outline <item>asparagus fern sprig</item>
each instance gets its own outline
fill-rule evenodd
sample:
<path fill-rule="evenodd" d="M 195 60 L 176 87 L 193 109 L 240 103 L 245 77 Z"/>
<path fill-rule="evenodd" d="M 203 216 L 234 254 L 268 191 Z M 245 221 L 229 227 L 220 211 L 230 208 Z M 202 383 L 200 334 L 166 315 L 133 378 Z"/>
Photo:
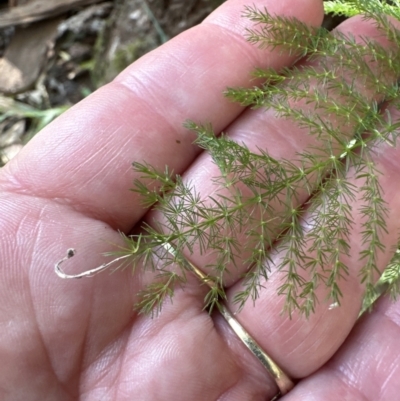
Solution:
<path fill-rule="evenodd" d="M 264 84 L 254 88 L 229 88 L 225 95 L 243 105 L 273 110 L 279 117 L 292 120 L 315 137 L 315 146 L 297 154 L 296 160 L 274 159 L 265 148 L 255 152 L 223 135 L 215 136 L 212 127 L 191 122 L 186 125 L 197 134 L 196 144 L 209 153 L 220 171 L 220 176 L 214 179 L 219 190 L 206 200 L 191 185 L 169 171 L 162 174 L 149 166 L 134 162 L 134 169 L 143 177 L 136 181 L 134 191 L 139 193 L 145 206 L 153 205 L 164 217 L 152 226 L 145 225 L 140 236 L 140 243 L 131 259 L 135 266 L 142 265 L 169 277 L 154 288 L 154 283 L 149 287 L 139 305 L 143 311 L 159 306 L 166 296 L 172 296 L 175 282 L 184 283 L 188 269 L 182 258 L 195 252 L 214 254 L 214 263 L 206 266 L 221 293 L 224 277 L 240 264 L 247 267 L 243 290 L 236 294 L 235 300 L 241 308 L 249 298 L 256 299 L 272 264 L 269 253 L 274 243 L 282 256 L 274 267 L 286 273 L 278 292 L 286 297 L 285 309 L 291 315 L 296 309 L 307 316 L 313 312 L 318 301 L 317 291 L 320 286 L 326 287 L 329 302 L 339 305 L 343 295 L 339 283 L 350 273 L 343 257 L 350 254 L 349 237 L 354 223 L 352 205 L 356 197 L 362 200 L 358 213 L 362 215 L 362 249 L 358 255 L 363 264 L 359 280 L 365 284 L 367 301 L 375 296 L 374 280 L 376 276 L 378 255 L 386 249 L 381 237 L 385 231 L 388 208 L 379 185 L 379 172 L 373 161 L 373 148 L 384 141 L 395 147 L 400 126 L 388 112 L 381 113 L 381 104 L 388 101 L 400 108 L 397 78 L 400 74 L 399 54 L 365 38 L 359 39 L 310 27 L 292 18 L 272 16 L 265 10 L 247 7 L 245 13 L 257 26 L 248 32 L 248 39 L 263 48 L 278 48 L 308 60 L 293 68 L 286 68 L 280 71 L 258 69 L 254 76 L 264 79 Z M 374 0 L 345 2 L 355 10 L 364 12 L 395 45 L 391 49 L 398 47 L 400 36 L 383 12 L 398 16 L 392 6 Z M 398 263 L 393 261 L 390 266 L 389 291 L 396 295 L 399 284 L 393 278 L 398 271 Z M 173 244 L 177 252 L 174 257 L 163 248 L 162 244 Z M 215 305 L 215 294 L 207 294 L 205 306 Z M 351 175 L 365 184 L 357 188 L 350 179 Z M 307 230 L 301 222 L 306 212 L 309 222 Z M 131 236 L 128 240 L 135 244 L 139 237 Z M 172 273 L 169 269 L 173 264 L 179 268 Z M 335 12 L 345 3 L 337 2 Z"/>
<path fill-rule="evenodd" d="M 210 125 L 188 122 L 186 126 L 197 134 L 196 145 L 210 154 L 220 173 L 214 180 L 216 190 L 206 199 L 193 185 L 166 168 L 163 173 L 144 163 L 134 163 L 133 168 L 140 178 L 134 182 L 133 190 L 140 195 L 144 207 L 152 207 L 162 217 L 143 225 L 140 234 L 125 237 L 126 245 L 119 254 L 127 255 L 134 268 L 148 269 L 158 274 L 158 280 L 141 293 L 138 308 L 143 312 L 159 310 L 165 299 L 173 297 L 175 286 L 185 286 L 190 268 L 187 259 L 194 255 L 211 255 L 205 280 L 214 282 L 205 298 L 205 307 L 212 308 L 225 298 L 224 281 L 237 268 L 245 271 L 242 289 L 234 298 L 240 309 L 249 299 L 256 300 L 272 267 L 284 273 L 278 292 L 285 297 L 285 309 L 290 315 L 297 311 L 307 316 L 316 309 L 319 289 L 323 288 L 329 303 L 339 305 L 342 298 L 341 283 L 349 274 L 350 268 L 346 261 L 355 251 L 351 249 L 349 238 L 356 223 L 354 215 L 361 216 L 361 242 L 358 258 L 363 263 L 359 274 L 361 283 L 365 285 L 365 304 L 369 305 L 377 296 L 376 275 L 379 271 L 377 261 L 380 254 L 388 251 L 382 238 L 387 229 L 388 206 L 379 183 L 380 172 L 374 162 L 374 150 L 382 143 L 396 146 L 400 123 L 382 105 L 390 101 L 392 108 L 400 109 L 400 95 L 397 80 L 400 75 L 400 33 L 384 13 L 400 19 L 398 1 L 352 0 L 325 2 L 326 10 L 337 14 L 362 12 L 366 18 L 371 19 L 392 44 L 388 48 L 365 38 L 330 32 L 323 28 L 312 28 L 293 18 L 271 15 L 268 11 L 247 7 L 244 15 L 255 23 L 255 27 L 247 32 L 248 40 L 262 48 L 274 48 L 296 55 L 304 60 L 292 68 L 255 70 L 254 76 L 263 80 L 262 84 L 253 88 L 227 88 L 226 97 L 245 106 L 272 110 L 279 118 L 291 120 L 313 137 L 313 145 L 297 154 L 295 159 L 273 158 L 266 149 L 252 150 L 222 134 L 217 136 Z M 400 261 L 398 251 L 379 283 L 393 295 L 399 294 Z M 279 257 L 271 257 L 272 246 Z M 357 199 L 361 206 L 354 210 Z M 172 245 L 174 252 L 167 251 Z M 306 215 L 308 224 L 303 224 Z"/>
<path fill-rule="evenodd" d="M 181 254 L 190 255 L 198 245 L 201 253 L 215 252 L 215 264 L 207 267 L 214 272 L 216 281 L 222 285 L 224 274 L 239 263 L 250 267 L 244 278 L 244 288 L 234 299 L 242 307 L 248 298 L 257 299 L 263 279 L 268 277 L 270 247 L 276 242 L 282 257 L 277 267 L 286 274 L 278 292 L 286 297 L 285 308 L 290 314 L 297 310 L 307 315 L 313 312 L 318 301 L 317 290 L 321 285 L 327 288 L 329 301 L 339 305 L 342 295 L 339 282 L 349 274 L 349 267 L 343 261 L 343 256 L 350 253 L 349 241 L 350 229 L 354 226 L 352 204 L 357 196 L 363 200 L 358 212 L 363 216 L 360 281 L 366 286 L 366 300 L 373 299 L 375 293 L 374 278 L 378 270 L 376 257 L 386 249 L 380 235 L 386 230 L 387 207 L 379 183 L 379 172 L 374 164 L 372 154 L 375 145 L 385 142 L 395 147 L 400 123 L 381 111 L 381 104 L 388 101 L 399 107 L 397 78 L 400 74 L 400 59 L 397 53 L 365 38 L 357 40 L 350 36 L 329 32 L 323 28 L 313 29 L 294 19 L 272 16 L 267 11 L 249 7 L 244 14 L 256 23 L 256 27 L 248 32 L 248 39 L 261 47 L 279 48 L 306 58 L 308 63 L 279 71 L 258 69 L 254 76 L 264 79 L 264 84 L 253 89 L 243 88 L 228 89 L 225 95 L 245 106 L 272 109 L 281 117 L 294 120 L 316 138 L 317 145 L 298 154 L 297 160 L 273 159 L 264 148 L 254 152 L 222 135 L 217 138 L 210 127 L 191 123 L 187 126 L 197 133 L 197 144 L 210 154 L 222 173 L 216 179 L 223 191 L 206 201 L 178 176 L 174 189 L 168 186 L 168 191 L 156 188 L 149 194 L 141 182 L 135 184 L 146 205 L 152 201 L 165 217 L 164 222 L 148 232 L 143 243 L 143 255 L 155 248 L 155 243 L 172 242 Z M 397 16 L 397 11 L 387 4 L 379 2 L 352 1 L 345 4 L 374 20 L 381 31 L 398 47 L 400 35 L 382 12 Z M 307 209 L 311 228 L 305 229 L 301 222 L 305 208 L 297 194 L 306 189 L 308 198 Z M 136 164 L 135 169 L 156 182 L 171 182 L 172 176 L 160 177 Z M 390 274 L 389 292 L 397 293 L 398 283 Z M 350 174 L 365 182 L 357 189 L 349 179 Z M 304 278 L 301 269 L 309 270 L 308 279 Z M 137 263 L 141 257 L 140 252 L 133 256 Z M 390 272 L 396 271 L 396 263 L 392 262 Z"/>

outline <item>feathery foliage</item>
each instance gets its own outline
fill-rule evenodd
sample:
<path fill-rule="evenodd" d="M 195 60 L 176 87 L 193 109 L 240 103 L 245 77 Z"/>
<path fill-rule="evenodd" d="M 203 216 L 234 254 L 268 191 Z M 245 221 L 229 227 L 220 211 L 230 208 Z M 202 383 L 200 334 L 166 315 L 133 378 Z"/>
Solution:
<path fill-rule="evenodd" d="M 285 273 L 278 293 L 285 297 L 285 310 L 290 316 L 296 311 L 307 316 L 314 311 L 321 292 L 332 305 L 340 305 L 342 297 L 341 284 L 351 271 L 346 261 L 357 252 L 362 265 L 359 276 L 365 287 L 365 305 L 369 305 L 376 297 L 377 262 L 379 254 L 387 251 L 381 235 L 387 230 L 386 223 L 388 209 L 379 182 L 380 173 L 374 162 L 374 149 L 384 143 L 395 147 L 400 130 L 400 122 L 382 105 L 390 102 L 392 108 L 400 110 L 400 103 L 397 79 L 400 75 L 400 33 L 383 13 L 399 18 L 399 1 L 355 0 L 326 2 L 326 10 L 338 14 L 352 15 L 360 12 L 373 21 L 392 43 L 392 47 L 386 48 L 365 38 L 356 38 L 321 28 L 312 28 L 293 18 L 271 15 L 266 11 L 247 6 L 244 15 L 255 23 L 255 28 L 247 31 L 247 40 L 262 48 L 275 48 L 304 58 L 303 63 L 279 71 L 258 69 L 253 74 L 264 81 L 255 88 L 230 88 L 225 92 L 228 98 L 245 106 L 272 110 L 280 118 L 293 121 L 313 137 L 314 145 L 290 160 L 273 158 L 266 149 L 250 150 L 245 145 L 236 143 L 224 134 L 216 135 L 211 126 L 188 122 L 186 126 L 197 134 L 196 145 L 210 154 L 221 174 L 213 180 L 217 191 L 205 200 L 191 184 L 167 169 L 163 173 L 146 164 L 134 163 L 133 168 L 142 177 L 135 181 L 133 190 L 140 194 L 144 207 L 151 207 L 162 213 L 162 220 L 144 225 L 140 234 L 127 237 L 125 252 L 135 268 L 148 269 L 158 274 L 159 280 L 144 291 L 137 306 L 143 312 L 159 311 L 165 299 L 173 296 L 175 285 L 183 286 L 191 269 L 184 259 L 195 254 L 213 254 L 213 263 L 203 267 L 214 284 L 205 299 L 205 307 L 213 308 L 226 296 L 223 287 L 224 278 L 237 268 L 245 269 L 243 290 L 236 294 L 235 299 L 240 309 L 249 299 L 255 301 L 272 268 Z M 400 292 L 400 259 L 398 251 L 379 282 L 394 297 Z M 362 243 L 358 252 L 350 248 L 351 231 L 356 224 L 354 215 L 360 219 Z M 361 206 L 354 211 L 356 199 Z M 174 253 L 168 252 L 168 246 L 173 246 Z"/>

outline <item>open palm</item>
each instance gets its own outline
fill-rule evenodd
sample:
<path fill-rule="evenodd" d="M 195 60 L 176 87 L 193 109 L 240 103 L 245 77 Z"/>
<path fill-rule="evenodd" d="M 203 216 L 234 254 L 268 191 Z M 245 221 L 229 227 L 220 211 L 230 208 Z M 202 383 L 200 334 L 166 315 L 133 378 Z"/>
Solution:
<path fill-rule="evenodd" d="M 53 272 L 54 263 L 65 255 L 67 248 L 75 247 L 79 254 L 64 267 L 71 273 L 84 271 L 103 263 L 102 253 L 121 241 L 119 231 L 130 232 L 146 214 L 136 194 L 128 191 L 135 176 L 131 168 L 131 161 L 147 162 L 161 169 L 166 165 L 190 179 L 203 194 L 212 192 L 211 177 L 217 173 L 209 157 L 192 144 L 194 137 L 181 125 L 187 119 L 212 123 L 216 131 L 226 130 L 231 137 L 252 147 L 266 147 L 274 157 L 289 157 L 310 144 L 311 139 L 287 122 L 262 111 L 245 111 L 224 99 L 222 93 L 225 87 L 251 85 L 248 74 L 256 66 L 279 68 L 293 63 L 295 56 L 256 49 L 244 40 L 243 31 L 251 23 L 240 17 L 246 0 L 229 0 L 199 26 L 188 31 L 136 62 L 116 79 L 73 108 L 39 134 L 0 174 L 0 259 L 0 398 L 5 401 L 63 400 L 202 400 L 270 400 L 277 392 L 276 385 L 255 359 L 233 334 L 219 315 L 209 316 L 203 309 L 204 290 L 193 277 L 184 290 L 178 290 L 173 303 L 167 302 L 160 316 L 153 319 L 135 313 L 132 308 L 138 292 L 153 279 L 150 274 L 133 274 L 127 269 L 78 281 L 62 281 Z M 284 400 L 395 400 L 400 387 L 395 379 L 400 373 L 399 345 L 400 305 L 381 301 L 374 313 L 355 325 L 363 293 L 356 274 L 359 262 L 355 256 L 354 271 L 344 285 L 343 306 L 330 311 L 322 304 L 309 320 L 281 316 L 282 300 L 275 296 L 281 273 L 273 273 L 255 306 L 247 304 L 238 317 L 245 327 L 288 374 L 299 382 Z M 389 233 L 397 233 L 400 219 L 399 174 L 399 150 L 384 148 L 378 154 L 385 197 L 391 207 L 388 225 Z M 266 6 L 271 13 L 296 17 L 312 25 L 319 25 L 323 16 L 322 0 L 255 0 L 256 7 Z M 338 28 L 343 31 L 375 37 L 376 33 L 370 23 L 353 18 Z M 238 272 L 225 283 L 232 293 L 241 286 Z M 396 234 L 385 237 L 388 250 L 396 241 Z M 389 253 L 378 261 L 382 269 L 391 257 Z M 194 261 L 202 268 L 208 263 L 203 256 Z M 354 232 L 353 247 L 360 241 Z"/>

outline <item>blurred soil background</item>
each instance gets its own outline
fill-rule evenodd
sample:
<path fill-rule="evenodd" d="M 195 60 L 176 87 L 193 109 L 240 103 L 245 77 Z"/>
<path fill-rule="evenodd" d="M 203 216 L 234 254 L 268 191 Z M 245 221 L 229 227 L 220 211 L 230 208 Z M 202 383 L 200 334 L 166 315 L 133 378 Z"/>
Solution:
<path fill-rule="evenodd" d="M 32 136 L 57 116 L 101 86 L 109 82 L 123 69 L 138 58 L 183 31 L 199 23 L 225 0 L 116 0 L 112 1 L 90 0 L 0 0 L 0 167 L 16 155 Z M 326 23 L 330 28 L 334 22 L 327 16 Z"/>

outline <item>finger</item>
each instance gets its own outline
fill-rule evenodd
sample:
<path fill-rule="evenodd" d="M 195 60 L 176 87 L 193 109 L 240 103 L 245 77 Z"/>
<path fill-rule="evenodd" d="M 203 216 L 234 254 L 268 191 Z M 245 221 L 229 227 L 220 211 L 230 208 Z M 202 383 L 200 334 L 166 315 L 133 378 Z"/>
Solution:
<path fill-rule="evenodd" d="M 270 51 L 263 52 L 246 42 L 243 36 L 245 29 L 252 24 L 241 16 L 246 2 L 242 0 L 232 0 L 225 3 L 200 25 L 180 35 L 155 51 L 145 56 L 127 69 L 112 83 L 102 88 L 66 113 L 31 141 L 19 157 L 5 168 L 1 175 L 2 189 L 50 198 L 68 204 L 76 210 L 104 221 L 121 230 L 128 230 L 146 212 L 139 204 L 137 195 L 128 192 L 134 178 L 138 178 L 131 170 L 132 161 L 146 162 L 163 171 L 166 164 L 177 173 L 183 172 L 200 151 L 191 144 L 194 138 L 181 124 L 188 119 L 211 122 L 220 131 L 241 112 L 241 108 L 223 99 L 222 92 L 227 85 L 250 85 L 249 73 L 255 65 L 278 68 L 291 63 L 295 57 Z M 271 12 L 295 16 L 311 24 L 319 24 L 322 16 L 322 3 L 317 0 L 307 0 L 299 4 L 287 0 L 279 2 L 258 0 L 254 5 L 267 6 Z"/>
<path fill-rule="evenodd" d="M 300 382 L 290 394 L 283 398 L 284 401 L 304 401 L 320 399 L 328 401 L 340 399 L 347 399 L 356 401 L 369 400 L 392 401 L 398 397 L 400 387 L 398 380 L 400 372 L 399 354 L 400 350 L 398 341 L 400 324 L 399 315 L 400 306 L 399 302 L 394 303 L 387 299 L 382 299 L 378 304 L 371 315 L 364 316 L 351 333 L 342 347 L 329 363 L 310 377 Z"/>
<path fill-rule="evenodd" d="M 284 296 L 276 298 L 279 289 L 288 277 L 288 271 L 274 271 L 268 281 L 261 280 L 260 298 L 254 303 L 248 302 L 238 317 L 240 321 L 280 366 L 294 378 L 304 378 L 324 364 L 336 351 L 343 342 L 355 323 L 360 310 L 365 287 L 360 281 L 360 271 L 367 262 L 365 258 L 360 258 L 360 252 L 370 244 L 364 242 L 364 234 L 368 217 L 361 212 L 367 203 L 362 195 L 365 178 L 356 178 L 355 174 L 348 179 L 355 187 L 356 198 L 349 202 L 354 220 L 348 236 L 349 252 L 340 256 L 340 260 L 348 269 L 348 275 L 342 271 L 343 277 L 336 276 L 335 280 L 344 296 L 340 298 L 341 306 L 331 309 L 325 300 L 331 291 L 322 284 L 316 294 L 320 302 L 308 320 L 294 313 L 291 320 L 287 314 L 281 314 L 285 300 Z M 379 182 L 381 186 L 381 194 L 387 205 L 386 230 L 378 230 L 379 241 L 385 245 L 383 250 L 376 250 L 376 269 L 382 272 L 389 262 L 397 244 L 400 216 L 400 198 L 396 195 L 400 184 L 399 165 L 394 161 L 399 160 L 400 150 L 389 146 L 385 143 L 373 150 L 373 161 L 379 171 Z M 301 262 L 297 261 L 298 272 L 308 281 L 312 274 L 319 273 L 328 275 L 334 270 L 334 266 L 327 265 L 325 271 L 303 271 Z M 313 223 L 312 216 L 306 216 L 304 223 L 306 240 L 304 246 L 306 252 L 311 244 L 307 240 L 307 231 L 312 229 Z M 271 255 L 271 268 L 280 265 L 284 252 L 278 250 Z M 399 120 L 400 112 L 394 107 L 389 109 L 394 122 Z M 232 300 L 235 293 L 241 290 L 242 283 L 239 283 L 230 289 L 229 294 Z M 369 278 L 372 284 L 377 277 L 376 271 Z M 310 258 L 316 256 L 311 253 Z M 231 304 L 231 309 L 236 307 Z"/>
<path fill-rule="evenodd" d="M 223 280 L 224 286 L 228 287 L 236 282 L 252 263 L 248 260 L 261 236 L 248 234 L 254 232 L 261 235 L 261 231 L 254 228 L 263 220 L 266 222 L 263 234 L 266 249 L 275 241 L 279 232 L 277 228 L 287 217 L 287 205 L 284 201 L 287 194 L 283 191 L 277 197 L 259 205 L 253 202 L 247 209 L 243 208 L 242 228 L 239 223 L 234 224 L 234 228 L 220 228 L 220 233 L 215 235 L 217 237 L 225 235 L 228 239 L 233 238 L 234 246 L 224 248 L 224 244 L 210 242 L 206 251 L 200 249 L 200 241 L 194 241 L 189 237 L 190 227 L 184 225 L 196 211 L 191 205 L 177 216 L 172 216 L 172 223 L 160 212 L 151 213 L 147 220 L 151 225 L 161 222 L 161 228 L 173 231 L 178 223 L 183 220 L 184 242 L 193 243 L 193 249 L 186 250 L 186 256 L 204 271 L 216 276 L 216 260 L 223 253 L 218 250 L 225 249 L 227 255 L 233 254 L 232 261 L 227 261 Z M 327 144 L 316 135 L 311 135 L 308 129 L 299 126 L 297 121 L 279 116 L 271 109 L 246 111 L 226 129 L 230 139 L 239 144 L 243 144 L 257 154 L 261 148 L 276 160 L 289 160 L 300 168 L 302 164 L 298 155 L 309 151 L 317 157 L 316 148 L 323 148 Z M 248 199 L 254 199 L 254 194 L 241 182 L 230 185 L 209 179 L 221 176 L 221 172 L 210 154 L 204 152 L 185 173 L 184 178 L 199 196 L 204 205 L 216 208 L 215 198 L 223 203 L 225 199 L 235 199 L 236 192 L 240 193 L 240 203 L 245 204 Z M 368 37 L 389 48 L 391 46 L 376 29 L 373 25 L 355 17 L 337 28 L 336 32 L 353 35 L 361 42 L 363 37 Z M 318 176 L 314 174 L 296 185 L 292 202 L 294 209 L 307 200 L 316 188 Z M 320 119 L 340 128 L 342 134 L 351 138 L 356 127 L 356 121 L 344 123 L 338 119 L 333 120 L 327 110 L 319 109 L 314 111 Z M 343 79 L 351 81 L 360 94 L 368 101 L 381 102 L 382 96 L 370 91 L 359 76 L 354 77 L 342 69 Z M 328 96 L 344 107 L 353 100 L 330 92 Z M 315 106 L 304 101 L 292 104 L 294 109 L 310 109 Z M 343 151 L 337 143 L 333 143 L 334 153 L 339 154 Z M 327 154 L 320 154 L 318 160 L 322 163 L 329 159 Z M 310 90 L 323 92 L 326 88 L 314 87 L 311 81 Z M 334 62 L 331 67 L 339 74 L 341 74 Z M 388 80 L 396 81 L 397 77 L 387 77 Z M 237 205 L 232 203 L 232 209 Z M 202 203 L 199 209 L 204 208 Z M 200 219 L 200 224 L 205 222 Z M 180 198 L 177 202 L 183 202 Z M 264 204 L 268 204 L 269 209 Z"/>
<path fill-rule="evenodd" d="M 86 366 L 85 373 L 81 381 L 81 391 L 89 398 L 103 398 L 114 386 L 118 392 L 118 400 L 130 400 L 138 394 L 143 394 L 144 399 L 149 400 L 158 399 L 178 401 L 201 401 L 205 400 L 212 401 L 222 400 L 237 401 L 248 400 L 265 401 L 265 393 L 277 393 L 276 386 L 262 369 L 245 353 L 235 354 L 221 335 L 219 327 L 215 327 L 212 319 L 203 309 L 201 298 L 202 291 L 195 279 L 190 281 L 183 291 L 177 290 L 173 303 L 165 302 L 161 315 L 153 319 L 148 316 L 140 316 L 132 327 L 127 327 L 118 339 L 103 351 L 97 360 Z M 100 376 L 98 366 L 102 367 Z"/>

